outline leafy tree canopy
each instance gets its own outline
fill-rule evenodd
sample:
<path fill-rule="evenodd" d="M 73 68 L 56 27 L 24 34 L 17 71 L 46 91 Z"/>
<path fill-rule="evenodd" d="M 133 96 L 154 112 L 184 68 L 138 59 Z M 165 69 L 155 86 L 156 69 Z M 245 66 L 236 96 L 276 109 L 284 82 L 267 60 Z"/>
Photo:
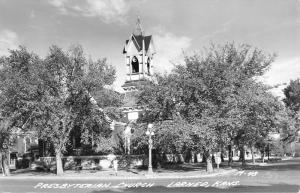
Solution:
<path fill-rule="evenodd" d="M 297 112 L 300 110 L 300 79 L 295 79 L 297 80 L 291 80 L 288 86 L 284 89 L 284 93 L 285 97 L 283 100 L 287 107 L 296 113 Z"/>
<path fill-rule="evenodd" d="M 39 79 L 38 75 L 40 70 L 41 59 L 36 55 L 27 51 L 25 47 L 20 46 L 18 50 L 10 50 L 9 56 L 0 58 L 0 153 L 3 171 L 5 175 L 9 175 L 8 162 L 8 149 L 11 144 L 13 144 L 15 137 L 19 134 L 29 130 L 33 127 L 32 123 L 37 112 L 37 107 L 33 101 L 41 100 L 41 96 L 39 84 Z"/>

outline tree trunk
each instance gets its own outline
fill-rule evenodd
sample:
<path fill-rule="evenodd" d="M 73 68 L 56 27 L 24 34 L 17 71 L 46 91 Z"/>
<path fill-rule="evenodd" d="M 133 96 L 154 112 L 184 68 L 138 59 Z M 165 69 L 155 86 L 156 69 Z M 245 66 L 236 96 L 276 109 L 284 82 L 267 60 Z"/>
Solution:
<path fill-rule="evenodd" d="M 254 147 L 252 145 L 251 149 L 252 161 L 253 164 L 255 164 L 255 158 L 254 151 Z"/>
<path fill-rule="evenodd" d="M 56 174 L 58 175 L 62 175 L 64 172 L 63 171 L 62 158 L 61 153 L 60 151 L 56 151 Z"/>
<path fill-rule="evenodd" d="M 189 148 L 185 153 L 185 160 L 183 160 L 187 163 L 191 163 L 191 156 L 192 158 L 191 154 L 191 150 Z"/>
<path fill-rule="evenodd" d="M 203 153 L 202 158 L 202 163 L 206 163 L 206 157 L 205 153 Z"/>
<path fill-rule="evenodd" d="M 231 143 L 229 146 L 228 144 L 228 166 L 231 166 L 233 162 L 232 148 L 232 147 Z"/>
<path fill-rule="evenodd" d="M 239 148 L 240 153 L 239 156 L 239 161 L 240 163 L 243 159 L 243 154 L 244 156 L 243 150 L 240 146 Z"/>
<path fill-rule="evenodd" d="M 206 151 L 208 152 L 205 152 L 206 164 L 206 171 L 209 173 L 213 172 L 212 159 L 212 155 L 211 157 L 210 151 Z"/>
<path fill-rule="evenodd" d="M 283 148 L 282 157 L 285 157 L 286 155 L 286 146 L 283 142 L 282 146 Z"/>
<path fill-rule="evenodd" d="M 224 154 L 225 153 L 221 152 L 221 162 L 222 162 L 226 161 L 224 159 Z"/>
<path fill-rule="evenodd" d="M 194 163 L 198 163 L 199 161 L 197 156 L 197 152 L 195 152 L 194 155 Z"/>
<path fill-rule="evenodd" d="M 245 146 L 244 145 L 240 147 L 240 161 L 242 161 L 242 166 L 245 166 L 246 165 L 245 154 Z"/>
<path fill-rule="evenodd" d="M 10 174 L 9 161 L 8 157 L 9 159 L 9 154 L 8 156 L 9 152 L 6 150 L 5 150 L 0 153 L 1 155 L 0 154 L 1 158 L 1 165 L 3 176 L 9 176 Z"/>
<path fill-rule="evenodd" d="M 261 155 L 262 163 L 264 163 L 265 155 L 265 151 L 262 151 Z"/>

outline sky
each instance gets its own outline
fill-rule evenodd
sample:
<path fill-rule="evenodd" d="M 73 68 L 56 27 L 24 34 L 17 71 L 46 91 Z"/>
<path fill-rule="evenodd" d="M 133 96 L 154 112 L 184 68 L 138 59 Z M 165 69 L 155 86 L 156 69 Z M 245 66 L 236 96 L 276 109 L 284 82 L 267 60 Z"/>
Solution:
<path fill-rule="evenodd" d="M 287 83 L 292 79 L 300 78 L 300 0 L 45 0 L 41 1 L 33 0 L 0 0 L 0 55 L 8 55 L 8 49 L 15 49 L 21 44 L 42 57 L 46 56 L 51 45 L 56 45 L 66 50 L 73 44 L 79 44 L 83 46 L 86 56 L 95 59 L 107 57 L 109 63 L 117 69 L 117 77 L 114 87 L 118 92 L 122 90 L 120 86 L 124 83 L 126 67 L 122 53 L 125 40 L 129 38 L 135 27 L 137 16 L 139 16 L 146 35 L 152 35 L 157 53 L 154 57 L 154 65 L 155 71 L 170 71 L 175 63 L 181 63 L 183 56 L 199 52 L 212 43 L 219 44 L 224 44 L 228 42 L 233 42 L 237 44 L 246 43 L 263 50 L 269 54 L 275 53 L 277 56 L 270 69 L 262 79 L 266 83 L 272 85 Z M 284 86 L 280 86 L 273 91 L 275 95 L 282 96 L 282 90 Z"/>

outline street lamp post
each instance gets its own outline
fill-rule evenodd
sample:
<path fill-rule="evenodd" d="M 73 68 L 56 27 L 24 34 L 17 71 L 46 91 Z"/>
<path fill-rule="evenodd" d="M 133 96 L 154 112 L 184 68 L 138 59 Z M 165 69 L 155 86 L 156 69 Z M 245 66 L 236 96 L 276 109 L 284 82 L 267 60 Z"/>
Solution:
<path fill-rule="evenodd" d="M 268 161 L 269 163 L 270 153 L 270 141 L 268 139 Z"/>
<path fill-rule="evenodd" d="M 269 131 L 267 138 L 268 144 L 267 148 L 268 146 L 268 155 L 267 153 L 268 159 L 268 163 L 270 160 L 270 145 L 271 141 L 272 141 L 270 132 Z"/>
<path fill-rule="evenodd" d="M 153 129 L 153 124 L 148 124 L 148 128 L 146 132 L 146 135 L 150 136 L 149 137 L 149 157 L 148 170 L 148 174 L 153 174 L 152 163 L 152 152 L 153 142 L 151 137 L 155 134 L 154 133 L 152 129 Z"/>

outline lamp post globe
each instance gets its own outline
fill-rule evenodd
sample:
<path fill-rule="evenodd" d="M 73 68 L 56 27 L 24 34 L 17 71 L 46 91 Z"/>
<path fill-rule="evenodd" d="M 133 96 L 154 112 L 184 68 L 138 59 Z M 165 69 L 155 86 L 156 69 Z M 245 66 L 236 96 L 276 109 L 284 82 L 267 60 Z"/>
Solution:
<path fill-rule="evenodd" d="M 148 129 L 152 129 L 153 128 L 153 124 L 151 123 L 148 124 Z"/>

